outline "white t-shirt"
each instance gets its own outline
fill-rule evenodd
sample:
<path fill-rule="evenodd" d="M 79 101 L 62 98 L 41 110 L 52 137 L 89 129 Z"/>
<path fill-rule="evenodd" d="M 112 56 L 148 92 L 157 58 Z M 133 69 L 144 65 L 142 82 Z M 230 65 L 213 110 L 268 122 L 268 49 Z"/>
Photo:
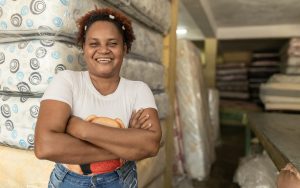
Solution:
<path fill-rule="evenodd" d="M 104 96 L 96 90 L 92 83 L 88 71 L 74 71 L 66 70 L 58 73 L 49 85 L 44 94 L 42 100 L 50 99 L 64 102 L 71 106 L 72 114 L 85 120 L 88 116 L 93 115 L 104 117 L 108 117 L 113 119 L 118 118 L 122 120 L 126 128 L 128 127 L 130 118 L 133 111 L 142 108 L 153 108 L 157 109 L 153 95 L 150 89 L 144 82 L 138 81 L 132 81 L 121 77 L 119 84 L 114 93 Z"/>

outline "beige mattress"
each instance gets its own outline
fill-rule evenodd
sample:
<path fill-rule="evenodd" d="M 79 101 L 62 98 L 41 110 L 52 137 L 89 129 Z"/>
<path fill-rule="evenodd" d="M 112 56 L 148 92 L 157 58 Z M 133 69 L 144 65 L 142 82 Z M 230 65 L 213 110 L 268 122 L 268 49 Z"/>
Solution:
<path fill-rule="evenodd" d="M 51 172 L 54 167 L 54 163 L 49 161 L 43 160 L 38 160 L 35 156 L 33 151 L 29 151 L 23 150 L 2 146 L 0 146 L 0 154 L 1 158 L 0 163 L 0 183 L 1 187 L 6 188 L 43 188 L 47 187 L 49 178 Z"/>

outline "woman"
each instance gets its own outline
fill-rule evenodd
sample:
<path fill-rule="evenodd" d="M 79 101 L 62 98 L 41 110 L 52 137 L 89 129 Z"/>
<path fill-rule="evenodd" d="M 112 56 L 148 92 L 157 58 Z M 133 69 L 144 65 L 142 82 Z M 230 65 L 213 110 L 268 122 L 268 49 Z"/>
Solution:
<path fill-rule="evenodd" d="M 78 40 L 83 46 L 84 58 L 89 71 L 76 72 L 72 71 L 63 71 L 58 73 L 45 92 L 41 102 L 35 135 L 35 154 L 37 158 L 54 161 L 56 164 L 49 181 L 49 187 L 70 187 L 74 188 L 93 187 L 137 187 L 137 181 L 135 161 L 156 155 L 158 151 L 161 137 L 161 131 L 155 101 L 150 89 L 145 83 L 138 81 L 131 81 L 119 76 L 124 55 L 129 52 L 134 38 L 131 23 L 125 16 L 113 9 L 96 9 L 83 16 L 78 22 L 79 27 Z M 125 129 L 111 127 L 101 123 L 96 123 L 90 120 L 91 115 L 104 118 L 124 124 Z M 109 169 L 115 167 L 110 172 L 101 173 L 101 162 L 116 161 L 122 161 L 116 166 L 108 162 Z M 93 164 L 100 164 L 100 171 L 91 169 Z"/>

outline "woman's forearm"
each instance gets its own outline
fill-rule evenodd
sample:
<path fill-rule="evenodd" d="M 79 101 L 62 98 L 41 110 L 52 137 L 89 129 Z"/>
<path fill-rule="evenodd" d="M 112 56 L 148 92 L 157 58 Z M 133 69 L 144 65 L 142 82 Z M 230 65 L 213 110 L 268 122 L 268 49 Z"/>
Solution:
<path fill-rule="evenodd" d="M 119 157 L 123 159 L 132 160 L 137 160 L 153 156 L 158 152 L 161 134 L 151 130 L 136 129 L 132 128 L 126 129 L 121 129 L 108 127 L 86 122 L 78 119 L 74 119 L 75 123 L 71 123 L 68 127 L 67 132 L 80 139 L 88 142 L 104 149 L 113 153 Z"/>
<path fill-rule="evenodd" d="M 71 136 L 65 133 L 49 132 L 38 138 L 37 139 L 35 147 L 35 152 L 36 156 L 40 159 L 45 159 L 50 160 L 56 162 L 71 164 L 81 164 L 94 162 L 108 160 L 117 159 L 118 157 L 110 152 L 104 149 L 98 147 L 92 144 L 87 142 Z"/>

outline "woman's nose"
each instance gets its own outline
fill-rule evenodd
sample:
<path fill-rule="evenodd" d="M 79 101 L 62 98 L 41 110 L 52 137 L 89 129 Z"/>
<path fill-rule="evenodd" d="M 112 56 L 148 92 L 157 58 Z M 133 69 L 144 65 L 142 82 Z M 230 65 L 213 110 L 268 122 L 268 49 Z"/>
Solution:
<path fill-rule="evenodd" d="M 102 53 L 103 54 L 111 52 L 110 51 L 108 47 L 106 46 L 100 46 L 97 50 L 98 53 Z"/>

